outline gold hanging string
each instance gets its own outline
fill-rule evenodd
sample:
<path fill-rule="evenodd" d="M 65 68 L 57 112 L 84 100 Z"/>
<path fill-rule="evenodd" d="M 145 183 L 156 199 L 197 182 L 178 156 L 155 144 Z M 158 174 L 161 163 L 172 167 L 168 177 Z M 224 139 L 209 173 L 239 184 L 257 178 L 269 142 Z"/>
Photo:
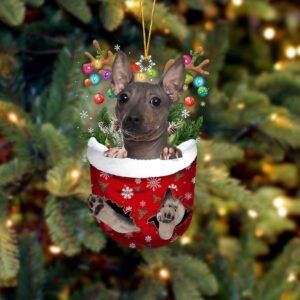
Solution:
<path fill-rule="evenodd" d="M 148 34 L 148 38 L 147 40 L 146 38 L 145 24 L 143 6 L 143 0 L 140 0 L 140 5 L 142 22 L 143 34 L 144 52 L 145 59 L 148 60 L 148 54 L 149 52 L 151 35 L 153 22 L 156 0 L 153 1 L 152 10 L 151 14 L 150 25 Z M 147 41 L 146 43 L 146 39 Z"/>

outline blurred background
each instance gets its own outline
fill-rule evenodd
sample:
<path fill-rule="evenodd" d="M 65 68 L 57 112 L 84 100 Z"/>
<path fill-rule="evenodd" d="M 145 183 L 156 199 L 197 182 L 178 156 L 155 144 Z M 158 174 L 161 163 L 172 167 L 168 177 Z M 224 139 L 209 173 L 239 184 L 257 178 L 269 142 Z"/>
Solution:
<path fill-rule="evenodd" d="M 108 299 L 135 300 L 175 299 L 180 300 L 300 300 L 300 193 L 299 176 L 300 154 L 300 0 L 197 0 L 157 1 L 150 50 L 153 59 L 161 70 L 167 60 L 204 47 L 204 56 L 212 60 L 207 69 L 211 73 L 206 82 L 209 92 L 206 98 L 200 99 L 191 86 L 190 93 L 196 100 L 195 106 L 188 108 L 191 119 L 204 118 L 199 134 L 195 205 L 192 223 L 188 231 L 166 248 L 136 250 L 120 246 L 106 236 L 88 211 L 86 200 L 90 192 L 89 167 L 85 158 L 86 144 L 80 137 L 82 104 L 92 100 L 93 96 L 84 85 L 85 77 L 81 70 L 83 63 L 89 61 L 82 53 L 91 47 L 92 39 L 97 39 L 103 49 L 114 51 L 116 46 L 139 57 L 143 52 L 140 0 L 0 0 L 0 234 L 0 300 L 35 300 L 39 299 L 104 300 Z M 151 14 L 152 1 L 143 0 L 147 28 Z M 114 106 L 114 100 L 108 97 L 103 105 Z"/>

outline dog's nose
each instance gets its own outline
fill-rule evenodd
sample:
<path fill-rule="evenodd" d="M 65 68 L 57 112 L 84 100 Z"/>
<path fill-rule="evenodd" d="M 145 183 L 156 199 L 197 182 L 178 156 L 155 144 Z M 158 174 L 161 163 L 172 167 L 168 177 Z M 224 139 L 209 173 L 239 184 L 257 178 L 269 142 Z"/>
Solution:
<path fill-rule="evenodd" d="M 130 123 L 135 125 L 139 125 L 140 124 L 140 120 L 139 116 L 135 115 L 131 115 L 126 118 L 126 123 Z"/>

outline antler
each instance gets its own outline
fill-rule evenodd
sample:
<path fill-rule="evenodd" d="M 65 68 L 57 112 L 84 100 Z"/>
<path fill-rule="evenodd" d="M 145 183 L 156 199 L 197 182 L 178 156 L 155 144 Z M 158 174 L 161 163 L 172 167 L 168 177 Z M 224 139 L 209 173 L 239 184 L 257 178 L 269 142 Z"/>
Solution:
<path fill-rule="evenodd" d="M 193 61 L 192 61 L 188 64 L 185 65 L 187 71 L 191 71 L 193 73 L 198 74 L 204 76 L 208 76 L 210 72 L 203 70 L 203 66 L 204 67 L 210 63 L 210 60 L 208 59 L 203 60 L 199 65 L 195 66 Z M 168 60 L 164 68 L 164 72 L 165 72 L 172 66 L 175 61 L 174 59 L 169 59 L 171 60 Z M 202 48 L 201 50 L 200 48 L 197 52 L 201 53 Z"/>
<path fill-rule="evenodd" d="M 89 58 L 91 63 L 94 68 L 94 69 L 99 70 L 104 69 L 108 70 L 112 70 L 112 65 L 114 60 L 114 56 L 112 52 L 110 51 L 109 51 L 105 54 L 99 58 L 95 58 L 92 54 L 86 51 L 85 53 L 83 54 Z M 101 53 L 101 49 L 99 44 L 98 41 L 94 40 L 93 42 L 93 46 Z"/>

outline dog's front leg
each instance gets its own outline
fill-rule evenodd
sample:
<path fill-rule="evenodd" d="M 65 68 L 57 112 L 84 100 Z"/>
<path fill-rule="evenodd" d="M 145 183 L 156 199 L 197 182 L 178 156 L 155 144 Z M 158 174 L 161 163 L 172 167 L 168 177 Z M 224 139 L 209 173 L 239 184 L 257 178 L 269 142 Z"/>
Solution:
<path fill-rule="evenodd" d="M 160 159 L 165 160 L 171 159 L 178 158 L 182 157 L 182 151 L 176 147 L 170 146 L 166 146 L 168 147 L 164 147 L 160 155 Z"/>
<path fill-rule="evenodd" d="M 127 156 L 127 152 L 125 148 L 123 147 L 125 146 L 121 147 L 112 148 L 104 152 L 104 156 L 108 157 L 119 158 L 126 158 Z"/>

